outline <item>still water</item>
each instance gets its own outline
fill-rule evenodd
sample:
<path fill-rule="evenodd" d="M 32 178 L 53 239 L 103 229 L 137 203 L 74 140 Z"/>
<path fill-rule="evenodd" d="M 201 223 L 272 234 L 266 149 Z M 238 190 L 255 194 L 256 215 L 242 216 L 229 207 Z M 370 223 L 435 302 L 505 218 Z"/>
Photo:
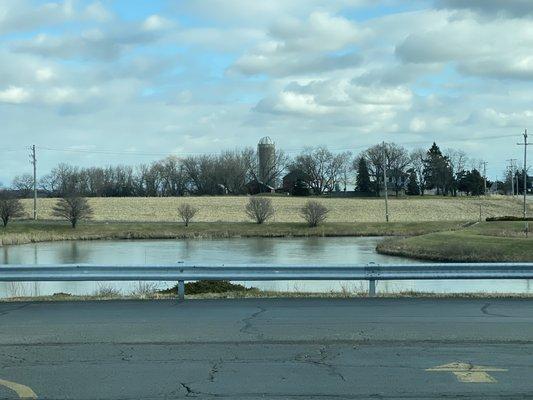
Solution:
<path fill-rule="evenodd" d="M 419 261 L 377 254 L 374 249 L 381 238 L 373 237 L 347 238 L 250 238 L 203 240 L 147 240 L 125 241 L 79 241 L 42 243 L 0 247 L 0 274 L 2 264 L 55 264 L 59 263 L 142 264 L 157 264 L 174 263 L 179 261 L 201 263 L 317 264 L 321 265 L 381 263 L 415 263 Z M 530 281 L 391 281 L 378 283 L 378 292 L 391 292 L 413 291 L 442 293 L 465 292 L 532 293 Z M 20 296 L 38 296 L 65 293 L 76 295 L 91 295 L 102 289 L 113 288 L 125 294 L 140 290 L 139 282 L 62 282 L 8 283 L 0 282 L 0 298 Z M 326 292 L 346 290 L 353 291 L 364 291 L 367 287 L 367 282 L 349 282 L 327 281 L 321 282 L 292 281 L 288 282 L 245 282 L 245 286 L 254 286 L 265 290 Z M 164 288 L 173 286 L 175 282 L 152 282 L 149 287 Z"/>

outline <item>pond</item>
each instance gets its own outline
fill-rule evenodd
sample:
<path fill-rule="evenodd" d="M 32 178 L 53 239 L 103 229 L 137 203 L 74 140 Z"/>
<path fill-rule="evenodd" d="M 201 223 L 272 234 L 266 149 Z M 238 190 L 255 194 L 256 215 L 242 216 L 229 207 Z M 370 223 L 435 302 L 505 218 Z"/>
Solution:
<path fill-rule="evenodd" d="M 0 247 L 0 264 L 46 264 L 69 263 L 132 264 L 168 264 L 180 261 L 188 262 L 220 264 L 224 263 L 295 264 L 313 264 L 326 265 L 379 263 L 416 263 L 420 261 L 377 254 L 374 248 L 382 238 L 371 237 L 314 238 L 242 238 L 207 240 L 144 240 L 52 242 Z M 100 290 L 112 288 L 126 295 L 147 286 L 161 288 L 173 286 L 176 282 L 160 282 L 143 285 L 136 282 L 57 282 L 11 283 L 0 282 L 0 298 L 20 296 L 42 296 L 57 293 L 67 293 L 75 295 L 91 295 Z M 409 291 L 447 293 L 478 292 L 519 293 L 532 293 L 530 281 L 456 281 L 390 281 L 378 283 L 378 292 L 396 292 Z M 367 282 L 350 282 L 328 281 L 319 282 L 299 281 L 284 282 L 245 282 L 245 286 L 254 286 L 262 289 L 294 292 L 362 291 L 367 289 Z"/>

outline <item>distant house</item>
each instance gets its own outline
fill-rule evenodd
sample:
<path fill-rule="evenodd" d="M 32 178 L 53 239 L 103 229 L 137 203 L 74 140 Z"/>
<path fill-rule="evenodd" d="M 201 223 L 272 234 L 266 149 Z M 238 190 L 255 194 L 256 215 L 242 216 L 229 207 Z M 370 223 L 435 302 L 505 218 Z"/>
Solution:
<path fill-rule="evenodd" d="M 253 195 L 257 194 L 266 193 L 275 193 L 275 188 L 262 182 L 258 180 L 252 180 L 246 184 L 247 189 L 249 194 Z"/>
<path fill-rule="evenodd" d="M 304 172 L 300 170 L 294 170 L 286 174 L 282 179 L 282 188 L 284 192 L 288 193 L 292 193 L 293 188 L 294 188 L 296 183 L 299 181 L 307 182 L 309 179 L 308 175 Z"/>

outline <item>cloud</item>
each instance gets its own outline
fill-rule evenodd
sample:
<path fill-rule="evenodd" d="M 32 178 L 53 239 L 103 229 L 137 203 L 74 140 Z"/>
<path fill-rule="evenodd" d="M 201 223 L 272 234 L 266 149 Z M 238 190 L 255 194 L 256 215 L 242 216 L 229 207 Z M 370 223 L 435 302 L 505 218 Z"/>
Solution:
<path fill-rule="evenodd" d="M 0 103 L 4 103 L 19 104 L 25 103 L 29 100 L 30 96 L 29 91 L 21 87 L 11 86 L 3 90 L 0 90 Z"/>
<path fill-rule="evenodd" d="M 113 14 L 99 1 L 87 5 L 83 13 L 86 19 L 102 22 L 107 22 L 113 18 Z"/>
<path fill-rule="evenodd" d="M 440 0 L 436 2 L 441 7 L 453 9 L 465 9 L 488 15 L 492 15 L 518 17 L 524 17 L 533 16 L 533 3 L 529 0 Z"/>
<path fill-rule="evenodd" d="M 111 60 L 119 58 L 127 49 L 137 45 L 144 45 L 155 42 L 160 36 L 158 32 L 154 29 L 146 30 L 137 25 L 125 25 L 116 29 L 104 30 L 97 28 L 86 30 L 77 35 L 70 35 L 54 36 L 42 33 L 30 40 L 20 41 L 13 46 L 13 50 L 17 52 L 33 54 L 39 55 L 43 57 L 52 57 L 66 59 L 97 60 Z"/>
<path fill-rule="evenodd" d="M 201 1 L 191 1 L 175 2 L 173 6 L 179 14 L 186 14 L 199 15 L 208 20 L 228 24 L 236 24 L 256 27 L 261 26 L 269 27 L 275 22 L 285 16 L 298 17 L 304 17 L 314 10 L 325 11 L 336 13 L 344 9 L 354 9 L 365 6 L 372 5 L 376 5 L 376 0 L 329 0 L 326 5 L 322 0 L 278 0 L 260 1 L 238 0 L 205 0 Z"/>
<path fill-rule="evenodd" d="M 449 19 L 445 25 L 439 28 L 420 33 L 412 33 L 402 42 L 396 46 L 396 54 L 403 63 L 425 64 L 454 62 L 460 72 L 470 75 L 482 76 L 501 79 L 523 79 L 527 80 L 533 78 L 533 33 L 530 22 L 526 20 L 518 20 L 498 19 L 491 21 L 480 21 L 470 18 Z"/>
<path fill-rule="evenodd" d="M 296 74 L 317 73 L 341 69 L 352 68 L 360 64 L 363 58 L 349 47 L 355 45 L 364 33 L 351 22 L 344 18 L 321 12 L 314 12 L 304 21 L 291 18 L 287 18 L 276 23 L 269 29 L 269 39 L 258 44 L 253 50 L 239 58 L 230 69 L 233 72 L 237 72 L 247 75 L 255 75 L 288 76 Z"/>
<path fill-rule="evenodd" d="M 339 79 L 334 80 L 312 81 L 306 84 L 292 82 L 279 92 L 262 99 L 257 105 L 254 110 L 259 113 L 264 113 L 281 116 L 290 116 L 314 120 L 318 126 L 356 126 L 365 131 L 372 131 L 376 129 L 383 129 L 387 131 L 395 125 L 394 120 L 399 113 L 409 110 L 412 100 L 412 94 L 407 87 L 393 87 L 361 86 L 347 80 Z"/>
<path fill-rule="evenodd" d="M 149 2 L 133 10 L 127 0 L 118 0 L 110 10 L 105 2 L 43 0 L 0 0 L 0 117 L 4 132 L 10 132 L 10 147 L 24 149 L 29 142 L 61 148 L 74 146 L 120 150 L 125 145 L 147 152 L 209 152 L 255 144 L 260 136 L 271 135 L 281 147 L 295 149 L 307 145 L 327 144 L 333 148 L 362 148 L 387 139 L 410 146 L 431 144 L 434 139 L 442 147 L 459 147 L 482 153 L 495 170 L 502 159 L 515 157 L 516 147 L 486 140 L 486 136 L 517 134 L 531 121 L 532 57 L 533 36 L 530 18 L 521 18 L 513 2 L 409 2 L 410 11 L 398 11 L 405 2 L 395 1 L 307 0 L 255 2 L 240 0 L 216 0 L 168 2 L 162 9 Z M 153 158 L 136 157 L 115 159 L 99 154 L 43 153 L 39 159 L 43 174 L 60 160 L 80 165 L 150 162 Z M 2 154 L 0 178 L 4 183 L 29 166 L 17 152 Z"/>
<path fill-rule="evenodd" d="M 173 23 L 169 20 L 159 15 L 153 14 L 146 18 L 142 24 L 142 29 L 146 31 L 155 31 L 164 30 L 169 28 L 173 26 Z"/>
<path fill-rule="evenodd" d="M 0 0 L 0 33 L 9 33 L 29 31 L 46 27 L 57 26 L 68 22 L 88 20 L 101 21 L 106 21 L 112 18 L 112 14 L 99 2 L 90 3 L 83 10 L 77 7 L 77 2 L 70 0 L 45 2 L 44 4 L 36 5 L 34 1 L 24 0 Z"/>

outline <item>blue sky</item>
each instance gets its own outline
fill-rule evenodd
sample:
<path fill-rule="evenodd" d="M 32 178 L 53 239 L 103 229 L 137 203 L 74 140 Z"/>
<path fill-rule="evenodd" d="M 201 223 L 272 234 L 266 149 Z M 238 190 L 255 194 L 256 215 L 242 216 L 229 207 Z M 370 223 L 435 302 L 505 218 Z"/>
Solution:
<path fill-rule="evenodd" d="M 31 171 L 26 155 L 28 146 L 37 144 L 40 176 L 61 161 L 82 166 L 146 163 L 170 154 L 178 156 L 254 146 L 263 135 L 271 136 L 278 146 L 293 154 L 304 147 L 325 144 L 336 151 L 351 150 L 354 154 L 382 140 L 403 144 L 407 149 L 428 148 L 434 140 L 442 147 L 465 150 L 473 167 L 486 160 L 491 178 L 501 176 L 509 158 L 521 158 L 520 148 L 514 144 L 533 119 L 531 96 L 533 76 L 533 3 L 522 0 L 409 0 L 277 0 L 251 2 L 243 0 L 206 0 L 190 1 L 0 0 L 0 117 L 2 121 L 0 155 L 0 182 L 7 186 L 14 176 Z"/>

